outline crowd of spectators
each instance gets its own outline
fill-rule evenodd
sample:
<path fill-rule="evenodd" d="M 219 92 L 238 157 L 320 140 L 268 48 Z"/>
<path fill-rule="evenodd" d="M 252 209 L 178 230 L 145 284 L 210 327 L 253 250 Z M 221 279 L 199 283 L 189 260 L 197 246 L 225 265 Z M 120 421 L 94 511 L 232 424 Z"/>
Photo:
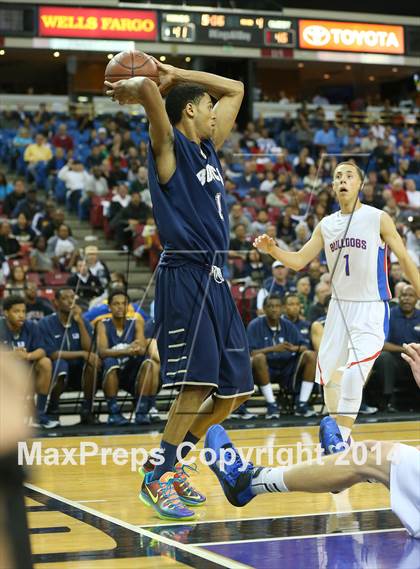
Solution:
<path fill-rule="evenodd" d="M 227 263 L 223 270 L 245 323 L 253 328 L 267 317 L 267 308 L 278 311 L 299 333 L 299 351 L 285 348 L 281 354 L 282 365 L 290 365 L 300 351 L 310 353 L 300 364 L 302 386 L 308 382 L 319 339 L 319 327 L 325 317 L 331 292 L 331 279 L 323 254 L 300 273 L 295 273 L 252 248 L 254 236 L 267 232 L 283 248 L 296 252 L 308 240 L 320 220 L 338 208 L 331 187 L 332 173 L 341 156 L 356 160 L 366 175 L 361 198 L 363 202 L 386 211 L 391 215 L 415 263 L 420 266 L 420 151 L 419 128 L 386 105 L 381 120 L 366 114 L 356 123 L 345 111 L 334 119 L 323 109 L 324 101 L 318 101 L 319 106 L 311 113 L 304 107 L 295 114 L 284 112 L 284 118 L 250 121 L 242 131 L 236 127 L 220 152 L 220 159 L 224 170 L 231 234 Z M 0 282 L 3 298 L 21 296 L 27 307 L 27 319 L 39 320 L 54 310 L 54 287 L 66 285 L 77 291 L 79 305 L 83 311 L 104 301 L 111 286 L 113 273 L 102 260 L 96 246 L 84 247 L 72 232 L 67 218 L 70 212 L 97 228 L 102 228 L 107 238 L 114 240 L 116 248 L 146 259 L 152 270 L 156 267 L 162 247 L 152 213 L 147 170 L 147 123 L 142 119 L 129 117 L 123 113 L 91 119 L 86 116 L 75 117 L 53 114 L 42 104 L 38 112 L 6 111 L 0 114 L 0 205 Z M 404 341 L 419 341 L 419 312 L 415 307 L 405 310 L 404 298 L 410 294 L 396 258 L 390 254 L 390 285 L 394 300 L 394 318 L 411 320 L 405 327 L 400 323 L 393 328 L 392 340 L 385 345 L 384 354 L 401 351 Z M 279 410 L 267 388 L 268 382 L 258 345 L 253 336 L 253 364 L 256 381 L 267 402 L 267 417 L 276 417 Z M 393 377 L 385 354 L 377 363 L 388 370 L 382 399 L 373 395 L 372 402 L 394 410 L 396 404 L 393 396 L 400 368 L 395 364 Z M 308 397 L 313 390 L 306 385 L 304 392 L 296 390 L 296 407 L 305 417 L 313 413 Z M 288 311 L 288 304 L 299 306 L 298 314 L 292 317 Z M 285 343 L 296 348 L 295 336 Z M 249 410 L 242 408 L 242 417 L 250 417 Z"/>

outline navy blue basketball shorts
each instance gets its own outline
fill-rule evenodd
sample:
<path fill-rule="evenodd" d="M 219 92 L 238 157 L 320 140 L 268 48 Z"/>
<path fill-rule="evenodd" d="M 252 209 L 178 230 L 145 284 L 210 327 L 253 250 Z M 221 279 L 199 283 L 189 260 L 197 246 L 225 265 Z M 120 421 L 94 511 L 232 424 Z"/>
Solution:
<path fill-rule="evenodd" d="M 58 359 L 53 362 L 53 369 L 52 371 L 54 384 L 60 376 L 64 376 L 66 386 L 76 389 L 82 389 L 82 379 L 84 374 L 84 370 L 86 362 L 82 359 L 70 360 Z"/>
<path fill-rule="evenodd" d="M 157 272 L 155 306 L 157 340 L 161 362 L 162 381 L 164 386 L 200 385 L 212 387 L 216 396 L 223 398 L 230 398 L 255 392 L 250 362 L 248 342 L 244 326 L 226 281 L 218 282 L 203 268 L 189 264 L 174 267 L 159 267 Z"/>
<path fill-rule="evenodd" d="M 277 365 L 272 361 L 268 361 L 269 370 L 271 383 L 278 383 L 288 390 L 295 390 L 297 375 L 302 359 L 303 353 L 290 358 L 284 365 Z"/>
<path fill-rule="evenodd" d="M 103 376 L 102 385 L 104 385 L 107 379 L 109 372 L 116 369 L 120 388 L 124 389 L 135 396 L 137 379 L 142 365 L 146 358 L 143 356 L 134 356 L 136 357 L 116 358 L 108 357 L 103 360 Z"/>

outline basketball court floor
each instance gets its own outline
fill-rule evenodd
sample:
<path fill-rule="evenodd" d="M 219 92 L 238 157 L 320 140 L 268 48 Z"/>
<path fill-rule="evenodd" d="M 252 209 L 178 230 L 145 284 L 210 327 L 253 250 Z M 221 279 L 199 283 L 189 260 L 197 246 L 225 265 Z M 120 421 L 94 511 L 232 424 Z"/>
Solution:
<path fill-rule="evenodd" d="M 193 474 L 193 484 L 207 496 L 207 504 L 196 510 L 198 519 L 185 523 L 172 523 L 161 520 L 138 499 L 139 475 L 129 464 L 119 465 L 100 456 L 87 457 L 84 465 L 74 464 L 80 462 L 80 442 L 88 443 L 91 450 L 106 448 L 123 462 L 134 448 L 143 448 L 149 450 L 159 446 L 160 434 L 120 435 L 94 437 L 70 437 L 29 440 L 28 451 L 33 450 L 32 443 L 42 443 L 41 463 L 30 470 L 31 476 L 26 485 L 26 499 L 35 569 L 120 569 L 189 567 L 206 568 L 236 568 L 251 567 L 261 569 L 287 568 L 300 569 L 420 569 L 420 541 L 410 538 L 395 515 L 390 511 L 389 492 L 380 484 L 360 484 L 340 494 L 266 494 L 255 499 L 245 508 L 235 508 L 226 501 L 216 478 L 207 466 L 201 465 L 198 474 Z M 258 448 L 282 449 L 281 459 L 296 458 L 300 442 L 308 453 L 313 453 L 317 443 L 318 427 L 305 427 L 245 429 L 228 431 L 236 445 L 244 450 L 253 448 L 253 460 Z M 397 440 L 412 445 L 420 445 L 420 424 L 413 421 L 388 423 L 358 424 L 354 432 L 354 440 Z"/>

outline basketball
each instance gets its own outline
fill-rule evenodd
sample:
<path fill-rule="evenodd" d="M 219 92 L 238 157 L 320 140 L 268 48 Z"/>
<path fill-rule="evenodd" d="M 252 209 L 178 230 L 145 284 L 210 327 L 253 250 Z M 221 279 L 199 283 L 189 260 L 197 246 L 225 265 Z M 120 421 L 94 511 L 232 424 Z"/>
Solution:
<path fill-rule="evenodd" d="M 109 62 L 105 70 L 105 80 L 111 82 L 116 82 L 120 80 L 141 76 L 142 77 L 148 77 L 159 84 L 159 75 L 157 66 L 153 58 L 149 55 L 145 53 L 137 51 L 124 51 L 115 55 Z"/>

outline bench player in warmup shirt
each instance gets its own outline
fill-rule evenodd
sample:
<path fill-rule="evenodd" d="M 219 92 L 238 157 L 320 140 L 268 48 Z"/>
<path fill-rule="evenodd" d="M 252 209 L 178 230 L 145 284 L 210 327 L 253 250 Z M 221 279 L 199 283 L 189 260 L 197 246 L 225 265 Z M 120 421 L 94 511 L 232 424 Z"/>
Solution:
<path fill-rule="evenodd" d="M 222 421 L 252 394 L 254 390 L 245 329 L 221 270 L 229 248 L 229 218 L 222 169 L 217 153 L 232 129 L 243 98 L 243 86 L 241 82 L 203 72 L 179 69 L 156 61 L 159 70 L 160 88 L 149 78 L 134 78 L 108 85 L 107 94 L 121 103 L 139 103 L 143 105 L 150 123 L 149 180 L 154 215 L 164 249 L 156 277 L 156 327 L 162 370 L 163 385 L 181 388 L 170 412 L 161 443 L 163 462 L 154 468 L 149 461 L 143 467 L 144 479 L 139 497 L 144 503 L 154 507 L 160 517 L 173 519 L 191 519 L 195 513 L 189 506 L 201 505 L 206 498 L 192 487 L 179 460 L 189 451 L 189 446 L 178 447 L 184 442 L 194 445 L 206 432 L 210 425 Z M 165 104 L 160 93 L 167 95 Z M 212 97 L 218 102 L 213 106 Z"/>
<path fill-rule="evenodd" d="M 359 482 L 381 482 L 390 490 L 391 508 L 401 521 L 411 536 L 420 539 L 420 449 L 400 443 L 368 441 L 364 443 L 367 448 L 366 461 L 356 463 L 350 452 L 346 457 L 346 463 L 340 463 L 340 455 L 325 456 L 321 465 L 308 462 L 286 467 L 269 468 L 265 467 L 254 467 L 252 463 L 244 463 L 240 454 L 233 445 L 226 432 L 220 425 L 214 425 L 208 429 L 205 441 L 205 448 L 214 450 L 213 457 L 208 456 L 209 461 L 213 458 L 211 468 L 218 478 L 226 497 L 232 505 L 239 507 L 245 506 L 257 495 L 271 492 L 292 492 L 296 491 L 317 493 L 328 492 L 339 492 Z M 415 381 L 420 389 L 420 344 L 404 344 L 405 352 L 400 355 L 411 367 Z M 221 462 L 222 452 L 224 463 Z"/>
<path fill-rule="evenodd" d="M 324 249 L 332 281 L 332 295 L 318 357 L 316 381 L 324 386 L 324 397 L 330 416 L 323 419 L 320 428 L 320 441 L 326 453 L 336 452 L 347 443 L 361 404 L 363 388 L 375 360 L 381 352 L 387 334 L 389 322 L 389 310 L 388 301 L 391 297 L 387 279 L 387 245 L 395 253 L 406 276 L 420 297 L 420 277 L 417 268 L 411 259 L 391 218 L 386 212 L 361 203 L 358 196 L 363 183 L 364 173 L 352 162 L 342 162 L 334 169 L 333 188 L 340 206 L 340 210 L 322 219 L 316 228 L 310 240 L 298 252 L 288 252 L 277 247 L 273 239 L 266 235 L 257 237 L 254 244 L 258 249 L 273 256 L 294 270 L 301 270 Z"/>
<path fill-rule="evenodd" d="M 135 422 L 140 425 L 145 424 L 150 424 L 149 412 L 154 403 L 159 381 L 159 363 L 146 358 L 147 344 L 144 334 L 144 320 L 134 317 L 126 317 L 127 310 L 130 300 L 126 292 L 122 290 L 113 290 L 108 299 L 108 303 L 111 313 L 111 317 L 98 322 L 97 326 L 99 355 L 103 360 L 103 389 L 106 396 L 109 413 L 108 424 L 125 425 L 129 422 L 122 414 L 116 398 L 120 385 L 134 396 L 138 398 L 135 413 Z"/>

